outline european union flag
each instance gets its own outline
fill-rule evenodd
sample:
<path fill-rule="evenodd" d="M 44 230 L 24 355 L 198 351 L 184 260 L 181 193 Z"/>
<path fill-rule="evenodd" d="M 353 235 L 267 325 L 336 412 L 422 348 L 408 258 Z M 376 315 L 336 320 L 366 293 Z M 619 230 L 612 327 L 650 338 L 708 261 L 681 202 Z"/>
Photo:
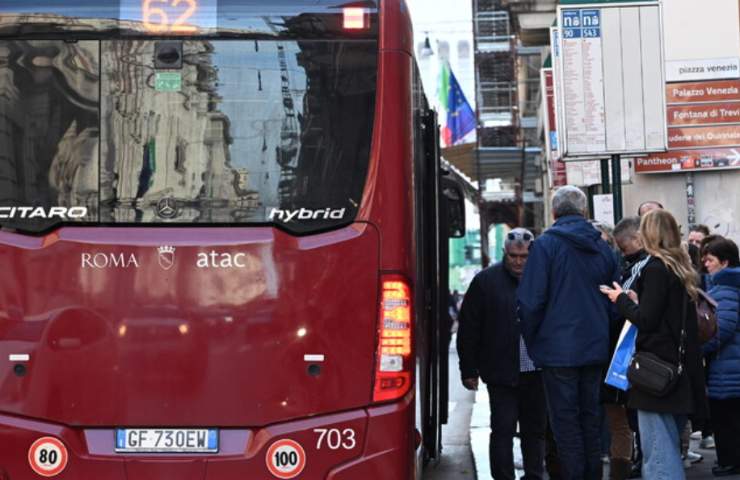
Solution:
<path fill-rule="evenodd" d="M 454 145 L 460 141 L 470 132 L 476 128 L 476 117 L 461 88 L 453 72 L 449 70 L 449 84 L 447 108 L 447 123 L 446 128 L 450 137 L 447 145 Z"/>

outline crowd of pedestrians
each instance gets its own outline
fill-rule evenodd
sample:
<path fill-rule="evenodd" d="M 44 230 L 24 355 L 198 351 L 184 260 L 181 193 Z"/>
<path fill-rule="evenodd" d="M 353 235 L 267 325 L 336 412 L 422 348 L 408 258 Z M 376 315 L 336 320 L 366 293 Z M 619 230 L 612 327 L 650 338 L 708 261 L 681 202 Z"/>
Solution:
<path fill-rule="evenodd" d="M 717 463 L 711 471 L 718 477 L 740 473 L 740 259 L 737 245 L 730 239 L 714 234 L 704 225 L 690 226 L 685 242 L 675 217 L 658 202 L 645 202 L 638 208 L 638 216 L 623 219 L 614 228 L 588 220 L 587 198 L 578 187 L 559 188 L 551 201 L 555 223 L 537 238 L 525 229 L 514 229 L 507 235 L 502 262 L 480 271 L 465 294 L 459 314 L 458 347 L 463 385 L 476 391 L 480 379 L 487 385 L 491 406 L 490 468 L 493 479 L 514 479 L 513 440 L 519 424 L 525 479 L 543 479 L 546 463 L 553 463 L 546 451 L 557 451 L 557 468 L 546 467 L 553 480 L 602 480 L 602 433 L 605 418 L 608 431 L 609 480 L 633 478 L 679 480 L 685 477 L 684 469 L 703 457 L 687 449 L 691 432 L 702 435 L 701 448 L 716 448 Z M 626 390 L 605 384 L 605 375 L 619 343 L 621 351 L 627 330 L 635 329 L 632 361 L 626 374 L 630 384 Z M 701 343 L 699 331 L 708 322 L 717 329 Z M 708 311 L 696 307 L 710 305 Z"/>

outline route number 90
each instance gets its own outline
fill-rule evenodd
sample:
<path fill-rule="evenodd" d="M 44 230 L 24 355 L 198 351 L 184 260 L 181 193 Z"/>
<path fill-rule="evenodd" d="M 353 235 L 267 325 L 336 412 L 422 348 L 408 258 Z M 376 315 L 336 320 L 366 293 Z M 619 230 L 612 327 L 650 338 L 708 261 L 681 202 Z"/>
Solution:
<path fill-rule="evenodd" d="M 316 449 L 321 450 L 324 444 L 331 450 L 338 450 L 340 449 L 351 450 L 357 446 L 355 430 L 351 429 L 346 429 L 342 430 L 338 429 L 326 429 L 318 428 L 313 430 L 313 432 L 318 434 Z"/>
<path fill-rule="evenodd" d="M 154 33 L 189 33 L 196 32 L 197 28 L 188 22 L 198 10 L 198 5 L 197 0 L 143 0 L 142 5 L 142 14 L 144 26 L 147 31 Z"/>

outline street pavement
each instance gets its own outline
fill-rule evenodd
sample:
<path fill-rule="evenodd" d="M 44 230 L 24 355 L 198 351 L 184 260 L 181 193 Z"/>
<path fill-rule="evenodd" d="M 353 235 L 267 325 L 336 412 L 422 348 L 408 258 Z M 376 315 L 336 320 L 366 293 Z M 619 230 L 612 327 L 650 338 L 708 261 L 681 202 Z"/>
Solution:
<path fill-rule="evenodd" d="M 423 480 L 491 480 L 488 459 L 488 452 L 490 413 L 487 389 L 481 387 L 478 392 L 469 392 L 462 387 L 459 374 L 457 353 L 454 338 L 450 350 L 450 421 L 443 428 L 443 451 L 440 460 L 427 466 L 424 473 Z M 691 449 L 703 455 L 703 461 L 686 470 L 686 480 L 713 479 L 711 469 L 716 459 L 715 450 L 699 449 L 699 440 L 691 440 Z M 515 463 L 521 466 L 521 455 L 517 438 L 514 442 Z M 728 480 L 740 480 L 740 475 L 721 477 Z M 608 464 L 604 464 L 604 479 L 608 479 Z M 518 479 L 523 477 L 524 471 L 517 469 L 516 474 Z"/>
<path fill-rule="evenodd" d="M 424 473 L 424 480 L 471 480 L 476 479 L 474 461 L 471 446 L 470 424 L 476 395 L 462 387 L 458 365 L 458 359 L 454 337 L 449 352 L 450 377 L 449 392 L 450 390 L 449 419 L 448 424 L 443 426 L 442 438 L 443 444 L 442 454 L 440 460 L 427 466 Z"/>

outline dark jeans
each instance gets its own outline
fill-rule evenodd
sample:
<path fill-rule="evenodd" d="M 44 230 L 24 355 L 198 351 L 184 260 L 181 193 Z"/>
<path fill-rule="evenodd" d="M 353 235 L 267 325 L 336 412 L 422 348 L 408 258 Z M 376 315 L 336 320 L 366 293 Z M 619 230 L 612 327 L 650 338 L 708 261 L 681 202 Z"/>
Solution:
<path fill-rule="evenodd" d="M 513 451 L 513 442 L 517 421 L 519 422 L 521 446 L 526 480 L 542 480 L 544 471 L 546 412 L 541 372 L 521 373 L 518 387 L 488 386 L 491 410 L 491 433 L 489 450 L 491 475 L 496 480 L 515 480 Z"/>
<path fill-rule="evenodd" d="M 558 456 L 557 448 L 551 426 L 548 418 L 545 442 L 545 464 L 546 470 L 551 480 L 563 480 L 563 471 Z"/>
<path fill-rule="evenodd" d="M 543 373 L 544 383 L 549 416 L 556 442 L 564 479 L 571 480 L 601 480 L 603 470 L 600 458 L 600 431 L 601 421 L 599 400 L 603 369 L 599 366 L 568 368 L 544 368 Z"/>
<path fill-rule="evenodd" d="M 710 408 L 714 431 L 716 446 L 717 459 L 720 466 L 740 466 L 740 398 L 734 398 L 721 400 L 709 398 Z"/>

